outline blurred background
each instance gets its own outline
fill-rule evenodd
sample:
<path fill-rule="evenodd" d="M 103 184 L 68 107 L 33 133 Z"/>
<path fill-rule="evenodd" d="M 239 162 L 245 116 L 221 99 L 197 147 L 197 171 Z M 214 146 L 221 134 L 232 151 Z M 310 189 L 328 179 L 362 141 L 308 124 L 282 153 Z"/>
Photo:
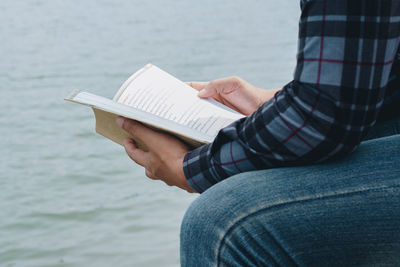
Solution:
<path fill-rule="evenodd" d="M 64 101 L 64 97 L 73 89 L 80 89 L 111 98 L 129 76 L 147 63 L 153 63 L 184 81 L 205 81 L 227 76 L 238 75 L 259 87 L 269 89 L 281 87 L 291 80 L 295 64 L 299 3 L 295 1 L 246 0 L 151 0 L 0 0 L 0 149 L 0 266 L 177 266 L 179 262 L 179 226 L 185 211 L 196 196 L 145 178 L 143 169 L 132 162 L 118 145 L 94 133 L 94 118 L 91 109 Z"/>

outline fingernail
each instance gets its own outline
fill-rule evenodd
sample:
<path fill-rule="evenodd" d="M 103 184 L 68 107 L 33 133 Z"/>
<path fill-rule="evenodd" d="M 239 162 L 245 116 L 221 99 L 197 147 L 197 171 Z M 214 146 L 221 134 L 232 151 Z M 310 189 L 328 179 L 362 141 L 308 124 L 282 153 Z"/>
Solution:
<path fill-rule="evenodd" d="M 116 122 L 121 128 L 123 124 L 125 119 L 122 117 L 117 117 Z"/>
<path fill-rule="evenodd" d="M 204 89 L 200 90 L 198 94 L 201 95 L 205 93 L 206 91 L 205 87 Z"/>

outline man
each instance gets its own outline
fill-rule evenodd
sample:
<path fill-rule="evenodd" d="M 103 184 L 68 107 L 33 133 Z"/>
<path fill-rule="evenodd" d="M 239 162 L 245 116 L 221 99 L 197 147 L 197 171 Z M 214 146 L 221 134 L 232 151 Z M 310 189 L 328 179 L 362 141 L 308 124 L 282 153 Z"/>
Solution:
<path fill-rule="evenodd" d="M 249 84 L 240 78 L 232 77 L 204 83 L 188 83 L 200 91 L 199 97 L 212 97 L 248 116 L 223 129 L 212 143 L 191 151 L 182 143 L 173 137 L 153 131 L 136 122 L 122 118 L 117 119 L 121 127 L 144 142 L 151 151 L 145 152 L 137 148 L 132 140 L 127 139 L 124 143 L 127 154 L 137 163 L 145 167 L 147 177 L 160 180 L 188 191 L 204 193 L 191 205 L 185 216 L 181 231 L 181 262 L 183 266 L 254 266 L 399 265 L 400 236 L 400 142 L 398 60 L 400 29 L 400 1 L 379 0 L 363 1 L 303 0 L 300 5 L 302 10 L 299 29 L 299 48 L 294 79 L 280 90 L 264 91 Z"/>

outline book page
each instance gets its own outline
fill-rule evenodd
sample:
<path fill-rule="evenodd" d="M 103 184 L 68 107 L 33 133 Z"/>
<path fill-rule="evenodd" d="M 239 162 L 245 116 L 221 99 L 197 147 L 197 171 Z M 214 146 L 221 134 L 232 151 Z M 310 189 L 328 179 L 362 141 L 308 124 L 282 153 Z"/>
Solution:
<path fill-rule="evenodd" d="M 167 132 L 179 138 L 192 147 L 196 147 L 202 144 L 211 142 L 215 137 L 194 130 L 188 127 L 152 114 L 114 101 L 100 96 L 85 92 L 75 90 L 68 95 L 65 100 L 91 107 L 95 111 L 96 119 L 96 131 L 106 137 L 120 144 L 122 144 L 123 139 L 127 137 L 127 133 L 125 132 L 117 125 L 115 120 L 117 116 L 121 116 L 133 119 L 138 121 L 153 129 Z"/>
<path fill-rule="evenodd" d="M 245 116 L 213 100 L 200 99 L 197 95 L 198 91 L 153 65 L 148 65 L 140 70 L 128 79 L 117 94 L 114 100 L 118 102 L 175 122 L 200 132 L 214 137 L 220 129 L 228 125 L 232 122 Z"/>

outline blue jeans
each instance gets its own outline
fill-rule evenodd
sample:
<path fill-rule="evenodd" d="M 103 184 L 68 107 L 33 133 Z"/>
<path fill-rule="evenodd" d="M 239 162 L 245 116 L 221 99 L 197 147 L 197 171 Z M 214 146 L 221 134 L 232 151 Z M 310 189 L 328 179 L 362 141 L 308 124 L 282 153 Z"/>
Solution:
<path fill-rule="evenodd" d="M 181 228 L 181 265 L 193 267 L 198 266 L 400 266 L 400 118 L 378 124 L 355 152 L 342 159 L 318 165 L 266 170 L 243 173 L 229 178 L 213 186 L 197 198 L 186 212 Z"/>

